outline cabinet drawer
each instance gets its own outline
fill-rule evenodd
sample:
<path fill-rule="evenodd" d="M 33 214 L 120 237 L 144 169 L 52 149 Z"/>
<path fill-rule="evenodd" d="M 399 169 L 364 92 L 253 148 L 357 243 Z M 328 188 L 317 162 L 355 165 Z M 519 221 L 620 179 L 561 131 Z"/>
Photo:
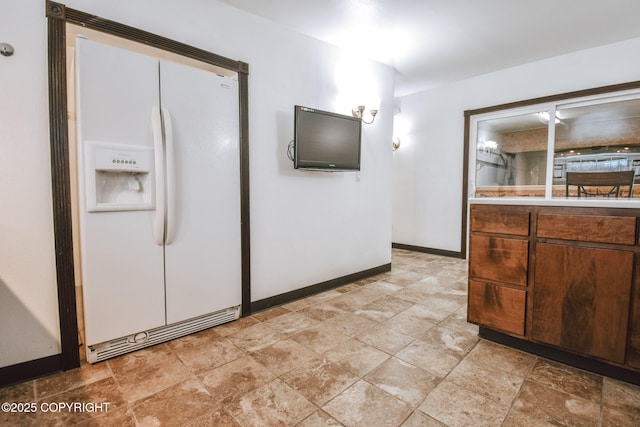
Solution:
<path fill-rule="evenodd" d="M 470 239 L 470 252 L 469 273 L 471 277 L 486 279 L 490 281 L 496 281 L 525 286 L 527 282 L 528 262 L 528 241 L 526 240 L 476 235 L 472 235 Z"/>
<path fill-rule="evenodd" d="M 530 213 L 525 210 L 499 206 L 472 205 L 470 212 L 471 232 L 483 232 L 501 234 L 507 234 L 521 236 L 529 236 L 529 231 Z"/>
<path fill-rule="evenodd" d="M 537 236 L 540 238 L 547 238 L 579 241 L 599 243 L 605 243 L 631 245 L 635 245 L 636 225 L 636 217 L 610 216 L 580 215 L 546 214 L 541 213 L 537 217 Z"/>
<path fill-rule="evenodd" d="M 525 327 L 525 319 L 526 291 L 499 286 L 470 280 L 468 294 L 468 321 L 477 324 L 524 337 Z"/>

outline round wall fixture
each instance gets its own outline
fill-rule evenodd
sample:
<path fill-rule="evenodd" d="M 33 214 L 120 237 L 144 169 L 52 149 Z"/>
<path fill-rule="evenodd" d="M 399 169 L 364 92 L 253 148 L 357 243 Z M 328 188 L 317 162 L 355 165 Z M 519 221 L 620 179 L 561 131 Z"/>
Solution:
<path fill-rule="evenodd" d="M 12 56 L 14 52 L 14 49 L 10 44 L 6 43 L 0 43 L 0 54 L 4 56 Z"/>

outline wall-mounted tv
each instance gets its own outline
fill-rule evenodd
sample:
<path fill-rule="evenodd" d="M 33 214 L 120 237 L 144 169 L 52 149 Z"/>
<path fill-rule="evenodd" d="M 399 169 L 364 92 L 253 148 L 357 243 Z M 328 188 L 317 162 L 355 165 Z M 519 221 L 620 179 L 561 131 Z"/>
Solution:
<path fill-rule="evenodd" d="M 361 155 L 361 120 L 351 116 L 343 115 L 301 106 L 295 106 L 294 147 L 294 168 L 299 169 L 305 169 L 331 171 L 359 171 Z"/>

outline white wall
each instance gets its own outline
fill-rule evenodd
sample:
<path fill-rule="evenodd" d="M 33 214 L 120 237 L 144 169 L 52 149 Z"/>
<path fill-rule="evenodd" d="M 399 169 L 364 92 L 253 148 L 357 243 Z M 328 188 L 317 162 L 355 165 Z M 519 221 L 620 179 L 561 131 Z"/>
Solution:
<path fill-rule="evenodd" d="M 402 147 L 394 153 L 393 212 L 393 242 L 451 251 L 460 251 L 463 143 L 464 133 L 464 111 L 506 103 L 630 81 L 640 80 L 640 38 L 596 48 L 572 53 L 480 76 L 400 98 L 396 102 L 401 112 L 395 117 L 394 134 L 402 139 Z"/>
<path fill-rule="evenodd" d="M 54 256 L 48 124 L 47 91 L 46 21 L 44 17 L 44 2 L 12 0 L 3 2 L 0 18 L 0 41 L 9 43 L 16 49 L 12 57 L 0 56 L 0 79 L 2 86 L 0 100 L 0 341 L 0 367 L 60 353 L 60 341 Z"/>
<path fill-rule="evenodd" d="M 189 0 L 178 2 L 158 2 L 153 0 L 96 2 L 70 0 L 63 3 L 70 7 L 136 27 L 250 64 L 249 87 L 252 274 L 252 300 L 257 300 L 388 263 L 391 259 L 391 216 L 393 69 L 370 61 L 358 60 L 354 55 L 212 0 Z M 44 1 L 5 0 L 0 18 L 0 41 L 11 43 L 17 51 L 11 58 L 0 57 L 0 77 L 4 85 L 0 103 L 0 291 L 0 342 L 14 342 L 14 346 L 0 345 L 0 368 L 60 352 L 53 241 L 47 98 L 47 43 Z M 381 111 L 374 124 L 364 128 L 361 174 L 358 182 L 355 173 L 295 172 L 285 150 L 293 135 L 293 105 L 298 104 L 348 114 L 352 106 L 369 101 L 370 97 L 379 99 Z"/>

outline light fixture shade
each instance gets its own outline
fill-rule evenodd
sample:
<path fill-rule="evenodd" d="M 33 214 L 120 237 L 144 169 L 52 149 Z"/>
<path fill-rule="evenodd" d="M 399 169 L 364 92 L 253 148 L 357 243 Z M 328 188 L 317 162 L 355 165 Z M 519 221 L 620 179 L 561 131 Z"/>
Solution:
<path fill-rule="evenodd" d="M 378 112 L 378 110 L 376 109 L 372 109 L 370 110 L 371 120 L 367 122 L 364 118 L 364 112 L 366 108 L 367 107 L 363 105 L 359 105 L 358 107 L 352 109 L 352 115 L 357 118 L 361 119 L 364 124 L 371 124 L 373 123 Z"/>

